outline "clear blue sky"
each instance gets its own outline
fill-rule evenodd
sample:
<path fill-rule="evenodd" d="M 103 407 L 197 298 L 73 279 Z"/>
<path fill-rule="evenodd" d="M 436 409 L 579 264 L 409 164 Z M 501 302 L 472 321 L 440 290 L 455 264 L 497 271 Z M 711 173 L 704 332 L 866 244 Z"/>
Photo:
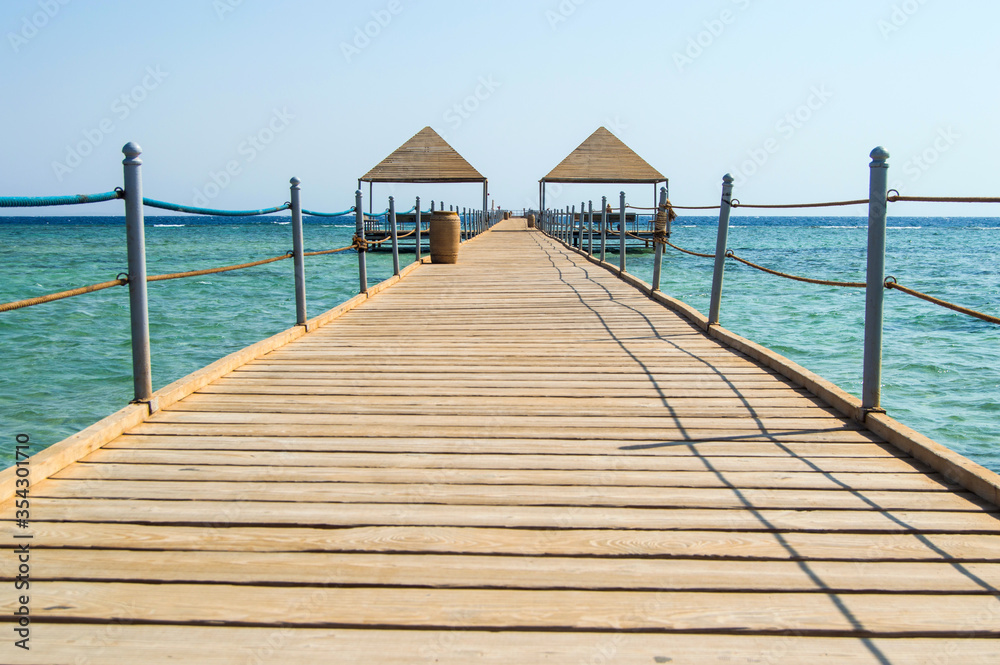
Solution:
<path fill-rule="evenodd" d="M 507 207 L 530 205 L 537 199 L 537 181 L 598 127 L 604 124 L 671 180 L 671 198 L 678 204 L 715 204 L 723 174 L 734 172 L 741 201 L 768 203 L 866 197 L 869 151 L 878 144 L 891 151 L 890 183 L 906 195 L 997 195 L 1000 89 L 994 81 L 1000 66 L 1000 3 L 983 0 L 846 0 L 808 3 L 788 0 L 502 0 L 359 0 L 347 3 L 324 0 L 4 0 L 0 7 L 0 79 L 2 83 L 0 196 L 104 192 L 121 184 L 121 145 L 133 139 L 144 148 L 146 196 L 191 204 L 201 195 L 212 207 L 261 207 L 284 202 L 290 176 L 302 178 L 306 208 L 335 211 L 351 206 L 357 178 L 426 125 L 431 125 L 490 180 L 493 199 Z M 375 196 L 397 195 L 408 208 L 413 194 L 476 206 L 480 196 L 474 187 L 381 186 Z M 893 214 L 1000 215 L 997 206 L 898 206 Z M 564 205 L 621 189 L 574 187 L 550 195 L 549 204 Z M 73 213 L 117 214 L 121 203 L 74 209 Z M 629 202 L 647 206 L 651 188 L 629 188 Z"/>

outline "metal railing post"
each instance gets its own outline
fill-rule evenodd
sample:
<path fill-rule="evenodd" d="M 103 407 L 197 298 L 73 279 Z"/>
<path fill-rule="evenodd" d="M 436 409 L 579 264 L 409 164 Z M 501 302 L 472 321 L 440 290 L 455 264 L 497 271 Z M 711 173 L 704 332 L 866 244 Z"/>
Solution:
<path fill-rule="evenodd" d="M 304 260 L 304 249 L 302 210 L 300 197 L 301 189 L 301 180 L 294 176 L 290 181 L 291 185 L 291 195 L 290 199 L 292 218 L 293 252 L 296 311 L 296 325 L 306 325 L 307 311 Z"/>
<path fill-rule="evenodd" d="M 606 260 L 607 220 L 607 197 L 602 197 L 601 216 L 600 254 L 600 259 L 602 263 Z"/>
<path fill-rule="evenodd" d="M 652 286 L 652 291 L 659 291 L 661 282 L 662 261 L 663 255 L 664 243 L 668 235 L 667 228 L 668 221 L 667 200 L 667 191 L 665 187 L 660 189 L 660 195 L 658 208 L 655 215 L 654 228 L 654 268 Z"/>
<path fill-rule="evenodd" d="M 889 153 L 883 147 L 877 147 L 871 152 L 870 175 L 869 214 L 867 264 L 862 407 L 863 415 L 872 412 L 883 412 L 880 406 L 882 363 L 883 309 L 884 301 L 887 200 L 887 178 Z"/>
<path fill-rule="evenodd" d="M 390 231 L 392 242 L 392 258 L 394 275 L 398 276 L 400 273 L 400 266 L 398 246 L 398 237 L 397 220 L 395 208 L 394 197 L 389 196 L 389 217 Z"/>
<path fill-rule="evenodd" d="M 356 190 L 356 241 L 359 246 L 357 250 L 358 254 L 359 267 L 358 271 L 360 284 L 360 293 L 367 293 L 368 289 L 367 280 L 366 259 L 365 234 L 363 204 L 363 195 L 361 190 Z"/>
<path fill-rule="evenodd" d="M 588 255 L 593 255 L 593 201 L 588 201 L 588 218 L 587 222 L 588 234 L 588 250 L 587 248 Z"/>
<path fill-rule="evenodd" d="M 569 247 L 573 247 L 573 239 L 575 223 L 575 218 L 576 212 L 575 205 L 573 205 L 570 210 L 567 220 L 565 242 Z"/>
<path fill-rule="evenodd" d="M 709 319 L 709 325 L 719 325 L 722 289 L 728 238 L 729 223 L 734 179 L 730 174 L 726 174 L 723 179 L 723 191 L 721 201 L 712 290 L 711 295 Z"/>
<path fill-rule="evenodd" d="M 141 148 L 135 142 L 130 142 L 123 147 L 125 203 L 128 261 L 128 276 L 134 396 L 134 403 L 143 402 L 149 404 L 152 396 L 151 361 L 148 312 L 146 258 L 145 253 L 143 196 L 141 172 Z"/>
<path fill-rule="evenodd" d="M 620 273 L 626 273 L 626 259 L 627 255 L 626 246 L 626 202 L 625 191 L 620 192 L 620 222 L 619 226 L 620 246 Z"/>
<path fill-rule="evenodd" d="M 578 228 L 579 230 L 576 245 L 582 252 L 584 246 L 583 238 L 584 236 L 583 230 L 584 232 L 585 210 L 585 202 L 581 200 L 580 217 Z"/>
<path fill-rule="evenodd" d="M 418 262 L 421 260 L 422 244 L 421 230 L 422 218 L 420 196 L 416 197 L 415 225 L 415 261 Z"/>

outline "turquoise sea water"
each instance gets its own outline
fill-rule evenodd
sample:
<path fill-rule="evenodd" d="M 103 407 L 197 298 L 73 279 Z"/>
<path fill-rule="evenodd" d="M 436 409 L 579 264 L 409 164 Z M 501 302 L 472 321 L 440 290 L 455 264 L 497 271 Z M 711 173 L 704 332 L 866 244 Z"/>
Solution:
<path fill-rule="evenodd" d="M 132 395 L 126 287 L 0 314 L 0 461 L 9 466 L 15 434 L 29 434 L 35 453 L 124 406 Z M 1000 327 L 959 315 L 898 292 L 888 292 L 886 306 L 883 404 L 892 416 L 994 470 L 1000 471 Z M 285 329 L 295 322 L 291 260 L 246 270 L 149 285 L 154 388 L 158 388 L 240 348 Z M 809 285 L 785 280 L 730 262 L 726 271 L 721 321 L 724 326 L 783 354 L 857 395 L 861 388 L 864 290 Z M 0 218 L 0 303 L 112 279 L 126 268 L 124 220 L 120 218 L 52 217 L 44 218 Z M 890 219 L 887 272 L 911 287 L 990 313 L 1000 313 L 1000 219 Z M 864 281 L 867 219 L 813 218 L 733 218 L 729 247 L 749 260 L 786 272 L 838 280 Z M 155 274 L 241 263 L 282 254 L 292 248 L 288 218 L 219 218 L 147 217 L 148 271 Z M 357 258 L 353 251 L 307 261 L 307 285 L 310 317 L 332 307 L 357 293 Z M 667 248 L 662 290 L 707 312 L 713 261 L 681 254 Z M 312 219 L 306 222 L 306 251 L 350 245 L 353 221 Z M 715 251 L 715 218 L 680 218 L 674 224 L 672 242 L 702 252 Z M 628 271 L 651 282 L 653 255 L 651 250 L 629 250 Z M 369 254 L 369 283 L 374 284 L 391 275 L 391 257 L 386 253 Z"/>

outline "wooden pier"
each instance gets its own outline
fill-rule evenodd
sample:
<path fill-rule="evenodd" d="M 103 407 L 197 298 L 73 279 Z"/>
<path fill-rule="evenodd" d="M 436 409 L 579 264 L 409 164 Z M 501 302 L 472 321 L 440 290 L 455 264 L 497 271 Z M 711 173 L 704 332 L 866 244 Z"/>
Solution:
<path fill-rule="evenodd" d="M 14 650 L 9 628 L 0 662 L 411 663 L 1000 663 L 1000 511 L 981 484 L 970 491 L 898 449 L 778 372 L 721 342 L 609 271 L 514 219 L 463 245 L 459 265 L 422 265 L 392 286 L 316 330 L 226 374 L 32 487 L 31 652 Z M 2 613 L 11 622 L 14 584 L 7 580 Z M 16 565 L 8 551 L 1 568 L 9 581 Z M 987 487 L 993 477 L 973 469 Z"/>

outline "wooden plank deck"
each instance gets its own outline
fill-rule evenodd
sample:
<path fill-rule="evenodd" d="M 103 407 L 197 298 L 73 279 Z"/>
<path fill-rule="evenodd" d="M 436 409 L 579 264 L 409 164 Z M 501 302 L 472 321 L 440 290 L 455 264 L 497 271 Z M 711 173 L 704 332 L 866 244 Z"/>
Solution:
<path fill-rule="evenodd" d="M 395 663 L 997 663 L 1000 655 L 1000 511 L 906 455 L 780 376 L 715 341 L 610 273 L 512 219 L 463 248 L 460 265 L 427 265 L 332 323 L 232 372 L 32 488 L 32 651 L 25 653 L 3 644 L 2 662 Z M 0 569 L 9 581 L 16 565 L 8 552 Z M 13 594 L 3 594 L 3 613 L 10 622 Z"/>

